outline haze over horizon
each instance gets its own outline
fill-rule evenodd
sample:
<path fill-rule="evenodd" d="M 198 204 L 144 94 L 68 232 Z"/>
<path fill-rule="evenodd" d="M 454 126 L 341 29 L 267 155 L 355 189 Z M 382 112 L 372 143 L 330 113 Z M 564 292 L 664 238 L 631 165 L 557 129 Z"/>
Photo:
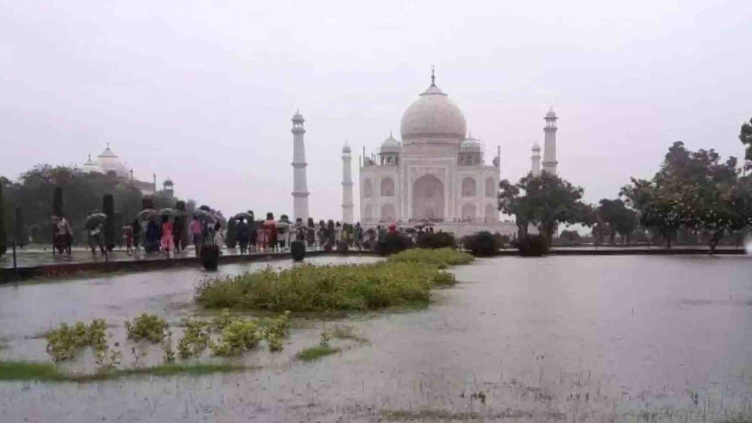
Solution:
<path fill-rule="evenodd" d="M 738 137 L 740 125 L 752 117 L 752 59 L 748 53 L 752 34 L 752 2 L 677 1 L 616 3 L 591 1 L 550 3 L 470 2 L 461 4 L 433 2 L 274 2 L 261 5 L 250 2 L 129 1 L 64 3 L 4 0 L 0 2 L 0 139 L 0 175 L 14 180 L 36 164 L 83 164 L 88 154 L 96 157 L 108 144 L 144 180 L 172 178 L 178 195 L 232 213 L 251 208 L 258 213 L 292 214 L 292 150 L 291 117 L 298 108 L 305 118 L 310 212 L 314 218 L 341 218 L 341 148 L 346 141 L 352 148 L 356 220 L 358 213 L 357 161 L 363 147 L 373 153 L 391 131 L 399 138 L 401 114 L 430 83 L 431 64 L 436 66 L 437 85 L 463 110 L 470 131 L 484 143 L 487 164 L 501 145 L 501 176 L 515 181 L 529 172 L 532 142 L 543 144 L 543 116 L 551 104 L 559 116 L 557 150 L 559 175 L 584 189 L 587 202 L 615 196 L 631 177 L 651 177 L 672 142 L 682 139 L 690 149 L 715 148 L 723 157 L 744 155 Z"/>

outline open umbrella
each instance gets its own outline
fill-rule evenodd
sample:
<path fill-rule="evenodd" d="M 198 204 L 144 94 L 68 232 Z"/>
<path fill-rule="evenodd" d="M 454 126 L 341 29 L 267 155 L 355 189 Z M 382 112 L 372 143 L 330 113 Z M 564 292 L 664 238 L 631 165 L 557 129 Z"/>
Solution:
<path fill-rule="evenodd" d="M 158 215 L 158 212 L 154 209 L 152 209 L 148 208 L 143 210 L 138 214 L 137 218 L 142 221 L 144 220 L 148 220 Z"/>
<path fill-rule="evenodd" d="M 101 224 L 104 224 L 107 220 L 107 216 L 103 213 L 93 213 L 86 217 L 85 228 L 88 230 L 94 229 Z"/>
<path fill-rule="evenodd" d="M 166 215 L 171 217 L 184 216 L 186 212 L 172 208 L 163 208 L 165 209 L 161 209 L 158 213 L 160 215 Z"/>
<path fill-rule="evenodd" d="M 235 215 L 234 218 L 239 220 L 240 219 L 245 219 L 249 221 L 253 221 L 254 217 L 252 214 L 246 212 L 242 212 Z"/>
<path fill-rule="evenodd" d="M 194 214 L 198 219 L 200 221 L 204 223 L 212 223 L 210 224 L 216 223 L 217 220 L 213 214 L 209 212 L 202 209 L 197 209 L 199 210 L 195 210 Z"/>

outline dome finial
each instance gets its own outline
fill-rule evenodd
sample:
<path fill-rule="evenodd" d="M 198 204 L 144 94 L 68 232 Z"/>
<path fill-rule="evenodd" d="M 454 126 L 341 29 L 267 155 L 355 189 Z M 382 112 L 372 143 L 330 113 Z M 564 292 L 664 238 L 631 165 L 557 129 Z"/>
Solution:
<path fill-rule="evenodd" d="M 436 66 L 432 65 L 431 70 L 431 86 L 435 86 L 435 67 Z"/>

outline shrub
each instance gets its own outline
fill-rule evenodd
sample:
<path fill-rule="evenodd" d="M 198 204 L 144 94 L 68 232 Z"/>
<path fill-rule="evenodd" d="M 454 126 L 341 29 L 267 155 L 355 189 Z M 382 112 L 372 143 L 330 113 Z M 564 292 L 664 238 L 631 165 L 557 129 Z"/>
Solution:
<path fill-rule="evenodd" d="M 108 347 L 105 331 L 106 325 L 104 320 L 100 319 L 96 319 L 88 326 L 83 322 L 78 322 L 72 327 L 65 323 L 61 323 L 58 329 L 50 331 L 45 335 L 48 342 L 47 351 L 52 356 L 54 361 L 63 361 L 72 359 L 80 348 L 87 346 L 91 346 L 94 350 L 98 360 L 103 359 L 106 354 Z"/>
<path fill-rule="evenodd" d="M 456 241 L 453 235 L 447 232 L 437 232 L 435 233 L 423 233 L 418 236 L 417 241 L 417 247 L 420 248 L 430 249 L 449 248 L 456 248 Z"/>
<path fill-rule="evenodd" d="M 337 244 L 337 252 L 341 254 L 347 254 L 349 250 L 349 244 L 345 241 L 339 241 Z"/>
<path fill-rule="evenodd" d="M 377 264 L 359 265 L 321 266 L 305 265 L 279 271 L 270 268 L 257 272 L 206 280 L 197 288 L 196 300 L 200 305 L 210 308 L 256 309 L 260 310 L 306 312 L 321 312 L 341 310 L 367 310 L 393 306 L 428 302 L 431 288 L 438 283 L 444 283 L 448 280 L 437 267 L 418 263 L 396 263 L 382 262 Z"/>
<path fill-rule="evenodd" d="M 410 238 L 396 234 L 387 234 L 384 240 L 376 243 L 375 250 L 376 253 L 382 256 L 388 256 L 395 253 L 398 253 L 412 247 L 412 242 Z"/>
<path fill-rule="evenodd" d="M 209 339 L 209 346 L 215 356 L 233 356 L 238 355 L 247 350 L 255 348 L 263 337 L 262 333 L 257 323 L 240 319 L 236 319 L 229 323 L 222 331 L 219 343 L 215 343 Z"/>
<path fill-rule="evenodd" d="M 291 248 L 291 256 L 295 262 L 299 262 L 304 260 L 306 251 L 306 246 L 304 242 L 299 240 L 294 240 L 296 241 L 292 241 L 290 248 Z"/>
<path fill-rule="evenodd" d="M 219 246 L 213 245 L 205 245 L 200 248 L 200 259 L 203 266 L 206 270 L 214 271 L 217 270 L 218 265 L 219 253 Z"/>
<path fill-rule="evenodd" d="M 465 249 L 469 250 L 471 254 L 477 257 L 490 257 L 496 255 L 499 248 L 496 237 L 487 231 L 483 231 L 462 238 L 462 242 Z"/>
<path fill-rule="evenodd" d="M 128 338 L 136 341 L 147 340 L 153 343 L 158 343 L 162 341 L 168 328 L 167 322 L 159 316 L 144 313 L 141 315 L 133 319 L 133 322 L 126 320 L 124 324 L 126 329 Z"/>
<path fill-rule="evenodd" d="M 547 254 L 549 249 L 548 243 L 545 237 L 540 235 L 527 235 L 526 237 L 517 240 L 515 244 L 519 251 L 521 256 L 533 256 L 538 257 Z"/>
<path fill-rule="evenodd" d="M 1 183 L 0 185 L 0 258 L 6 251 L 7 247 L 6 240 L 5 217 L 5 205 L 3 195 L 3 188 Z"/>
<path fill-rule="evenodd" d="M 397 262 L 420 263 L 434 265 L 442 269 L 452 265 L 458 265 L 470 263 L 473 259 L 471 255 L 466 253 L 448 248 L 434 249 L 435 250 L 420 249 L 411 249 L 392 255 L 388 259 L 389 262 Z"/>

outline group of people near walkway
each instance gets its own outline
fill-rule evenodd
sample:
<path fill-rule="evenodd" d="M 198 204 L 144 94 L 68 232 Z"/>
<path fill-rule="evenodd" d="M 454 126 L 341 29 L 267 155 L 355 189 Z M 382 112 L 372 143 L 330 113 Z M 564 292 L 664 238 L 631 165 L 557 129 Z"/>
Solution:
<path fill-rule="evenodd" d="M 122 243 L 127 253 L 137 253 L 142 247 L 146 253 L 181 254 L 191 242 L 195 247 L 196 256 L 200 256 L 200 250 L 203 246 L 210 245 L 234 247 L 238 245 L 240 254 L 288 251 L 295 240 L 304 242 L 309 250 L 348 248 L 368 249 L 384 238 L 389 232 L 398 233 L 395 225 L 365 230 L 358 222 L 354 225 L 337 222 L 320 220 L 317 225 L 312 217 L 305 222 L 300 219 L 293 223 L 283 214 L 279 220 L 275 220 L 273 213 L 267 213 L 265 220 L 254 220 L 252 212 L 240 214 L 233 218 L 234 231 L 227 240 L 228 228 L 223 226 L 219 221 L 208 221 L 195 214 L 187 225 L 184 216 L 157 215 L 144 220 L 136 219 L 120 228 Z M 53 234 L 54 246 L 60 254 L 66 252 L 70 255 L 73 236 L 70 224 L 65 217 L 55 217 L 53 221 Z M 115 246 L 105 244 L 104 237 L 104 223 L 87 228 L 88 245 L 94 256 L 99 248 L 103 255 Z"/>

